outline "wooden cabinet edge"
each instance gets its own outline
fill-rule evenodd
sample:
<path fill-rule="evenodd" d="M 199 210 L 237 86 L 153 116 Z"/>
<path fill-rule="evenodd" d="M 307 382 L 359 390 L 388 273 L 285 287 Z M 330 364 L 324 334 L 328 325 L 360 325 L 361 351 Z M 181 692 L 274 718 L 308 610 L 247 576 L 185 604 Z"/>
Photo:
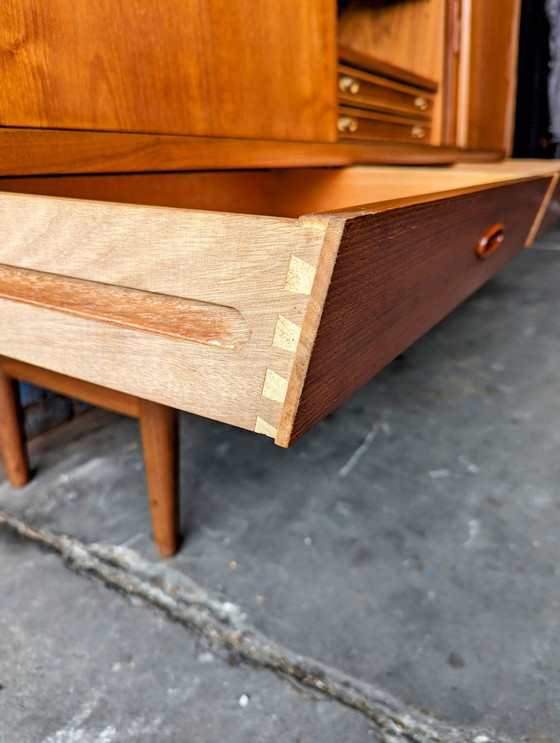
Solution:
<path fill-rule="evenodd" d="M 286 396 L 275 440 L 276 445 L 288 447 L 293 443 L 292 432 L 313 348 L 338 252 L 346 220 L 338 218 L 327 218 L 319 216 L 306 216 L 299 219 L 302 224 L 320 223 L 326 227 L 323 243 L 318 260 L 318 265 L 295 354 L 292 370 L 288 384 Z"/>
<path fill-rule="evenodd" d="M 502 173 L 496 172 L 496 180 L 489 180 L 471 185 L 430 192 L 419 194 L 358 205 L 324 212 L 319 216 L 346 219 L 373 215 L 377 213 L 390 211 L 426 203 L 449 199 L 494 189 L 504 186 L 527 182 L 552 179 L 556 176 L 553 172 L 522 173 Z M 551 184 L 549 184 L 543 203 L 551 196 Z M 539 217 L 538 212 L 533 225 Z M 427 190 L 429 186 L 427 181 Z"/>
<path fill-rule="evenodd" d="M 274 141 L 268 140 L 97 132 L 69 130 L 0 128 L 0 177 L 19 176 L 143 172 L 165 172 L 186 170 L 213 170 L 309 167 L 338 167 L 361 163 L 370 164 L 448 165 L 458 160 L 461 151 L 454 147 L 437 147 L 425 144 L 374 142 L 331 143 Z"/>

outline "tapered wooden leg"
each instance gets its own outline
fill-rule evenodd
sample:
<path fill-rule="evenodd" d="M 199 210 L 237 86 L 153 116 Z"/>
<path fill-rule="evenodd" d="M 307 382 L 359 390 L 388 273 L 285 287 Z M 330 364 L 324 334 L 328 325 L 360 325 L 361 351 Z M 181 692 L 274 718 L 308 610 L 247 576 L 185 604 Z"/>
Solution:
<path fill-rule="evenodd" d="M 161 557 L 170 557 L 176 553 L 178 546 L 178 416 L 175 410 L 163 405 L 140 399 L 140 413 L 139 417 L 153 532 L 157 551 Z"/>
<path fill-rule="evenodd" d="M 15 381 L 6 375 L 0 363 L 0 450 L 8 478 L 12 486 L 19 487 L 24 485 L 30 480 L 28 461 L 18 394 Z"/>

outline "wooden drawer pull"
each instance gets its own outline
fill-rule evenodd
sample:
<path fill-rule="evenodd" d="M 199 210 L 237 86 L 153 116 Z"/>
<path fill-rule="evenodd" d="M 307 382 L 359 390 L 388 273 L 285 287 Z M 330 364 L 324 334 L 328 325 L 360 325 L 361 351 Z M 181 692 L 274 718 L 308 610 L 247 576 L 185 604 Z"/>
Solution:
<path fill-rule="evenodd" d="M 338 130 L 343 133 L 352 133 L 356 131 L 358 127 L 358 120 L 352 116 L 343 115 L 338 117 Z"/>
<path fill-rule="evenodd" d="M 343 75 L 339 77 L 339 87 L 340 91 L 344 93 L 348 93 L 352 95 L 356 95 L 360 89 L 360 81 L 353 77 L 349 75 Z"/>
<path fill-rule="evenodd" d="M 422 111 L 427 110 L 428 106 L 428 101 L 425 97 L 421 96 L 417 96 L 414 101 L 414 103 L 415 107 Z"/>
<path fill-rule="evenodd" d="M 419 126 L 413 126 L 411 130 L 412 137 L 416 139 L 422 139 L 426 137 L 427 131 L 425 127 Z"/>
<path fill-rule="evenodd" d="M 489 228 L 480 239 L 478 242 L 476 250 L 476 256 L 481 259 L 485 258 L 496 250 L 503 242 L 505 238 L 505 229 L 502 224 L 498 223 Z"/>

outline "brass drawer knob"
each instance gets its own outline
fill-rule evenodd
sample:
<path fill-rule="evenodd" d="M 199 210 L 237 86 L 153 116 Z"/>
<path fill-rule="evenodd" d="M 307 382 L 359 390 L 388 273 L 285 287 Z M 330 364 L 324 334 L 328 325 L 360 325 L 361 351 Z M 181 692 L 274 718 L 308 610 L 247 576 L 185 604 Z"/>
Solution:
<path fill-rule="evenodd" d="M 426 137 L 427 131 L 425 127 L 419 126 L 413 126 L 411 132 L 413 138 L 418 139 L 422 139 Z"/>
<path fill-rule="evenodd" d="M 414 103 L 415 107 L 422 111 L 425 111 L 428 107 L 428 102 L 426 98 L 422 96 L 417 96 L 414 101 Z"/>
<path fill-rule="evenodd" d="M 341 92 L 350 94 L 355 95 L 359 92 L 360 86 L 360 81 L 348 75 L 344 75 L 339 78 L 339 88 Z"/>
<path fill-rule="evenodd" d="M 338 130 L 343 133 L 352 133 L 356 131 L 358 127 L 358 120 L 352 116 L 343 115 L 338 117 Z"/>
<path fill-rule="evenodd" d="M 483 259 L 490 255 L 492 253 L 504 242 L 505 236 L 505 229 L 502 224 L 498 223 L 489 228 L 479 240 L 477 246 L 475 253 L 478 258 Z"/>

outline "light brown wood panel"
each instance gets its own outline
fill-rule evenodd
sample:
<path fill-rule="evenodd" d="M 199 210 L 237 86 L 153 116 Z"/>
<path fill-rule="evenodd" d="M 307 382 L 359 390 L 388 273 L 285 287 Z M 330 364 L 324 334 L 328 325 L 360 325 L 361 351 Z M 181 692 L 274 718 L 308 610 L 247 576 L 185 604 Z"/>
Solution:
<path fill-rule="evenodd" d="M 339 36 L 347 35 L 349 39 L 349 45 L 339 44 L 338 48 L 339 62 L 349 65 L 357 69 L 364 70 L 392 81 L 396 81 L 418 87 L 428 92 L 436 92 L 438 88 L 438 82 L 430 78 L 420 75 L 412 69 L 405 68 L 374 55 L 375 51 L 358 51 L 354 45 L 360 45 L 361 36 L 364 32 L 363 28 L 360 35 L 357 39 L 354 32 L 346 29 L 346 24 L 350 29 L 354 26 L 351 19 L 356 10 L 346 10 L 342 16 L 339 26 Z M 368 19 L 373 10 L 362 8 L 362 13 L 366 13 Z M 361 48 L 368 49 L 362 41 Z"/>
<path fill-rule="evenodd" d="M 503 149 L 507 156 L 511 151 L 514 119 L 520 4 L 520 0 L 470 0 L 470 26 L 464 42 L 471 47 L 462 52 L 470 62 L 466 76 L 468 84 L 468 102 L 466 121 L 466 146 L 473 149 Z"/>
<path fill-rule="evenodd" d="M 358 163 L 396 163 L 412 165 L 447 164 L 454 162 L 462 155 L 458 148 L 440 148 L 423 144 L 393 143 L 306 143 L 179 136 L 0 128 L 0 175 L 15 175 L 130 172 L 256 168 L 285 168 L 311 166 L 343 166 Z"/>
<path fill-rule="evenodd" d="M 348 3 L 339 16 L 338 31 L 339 42 L 344 46 L 417 75 L 439 83 L 442 77 L 442 55 L 445 12 L 445 0 L 415 0 L 411 2 L 374 3 L 370 5 L 358 1 Z"/>
<path fill-rule="evenodd" d="M 335 140 L 336 86 L 335 0 L 317 0 L 313 3 L 273 0 L 258 4 L 249 0 L 168 0 L 164 3 L 142 0 L 116 3 L 109 0 L 42 0 L 38 3 L 7 0 L 0 4 L 0 124 L 7 126 L 169 133 L 229 137 L 324 141 Z"/>
<path fill-rule="evenodd" d="M 70 315 L 100 321 L 118 326 L 216 347 L 235 349 L 245 344 L 250 336 L 246 321 L 238 311 L 225 306 L 156 293 L 136 290 L 93 281 L 86 281 L 0 264 L 0 297 L 16 301 L 43 307 Z"/>
<path fill-rule="evenodd" d="M 288 220 L 104 203 L 11 194 L 0 195 L 1 262 L 5 265 L 90 282 L 195 300 L 234 308 L 246 321 L 251 336 L 237 349 L 190 342 L 56 311 L 51 301 L 42 306 L 1 298 L 0 353 L 54 371 L 254 430 L 262 420 L 275 431 L 283 405 L 276 397 L 262 394 L 268 370 L 284 380 L 289 379 L 295 351 L 278 340 L 280 317 L 299 328 L 308 303 L 310 287 L 322 248 L 327 223 L 316 219 Z"/>

